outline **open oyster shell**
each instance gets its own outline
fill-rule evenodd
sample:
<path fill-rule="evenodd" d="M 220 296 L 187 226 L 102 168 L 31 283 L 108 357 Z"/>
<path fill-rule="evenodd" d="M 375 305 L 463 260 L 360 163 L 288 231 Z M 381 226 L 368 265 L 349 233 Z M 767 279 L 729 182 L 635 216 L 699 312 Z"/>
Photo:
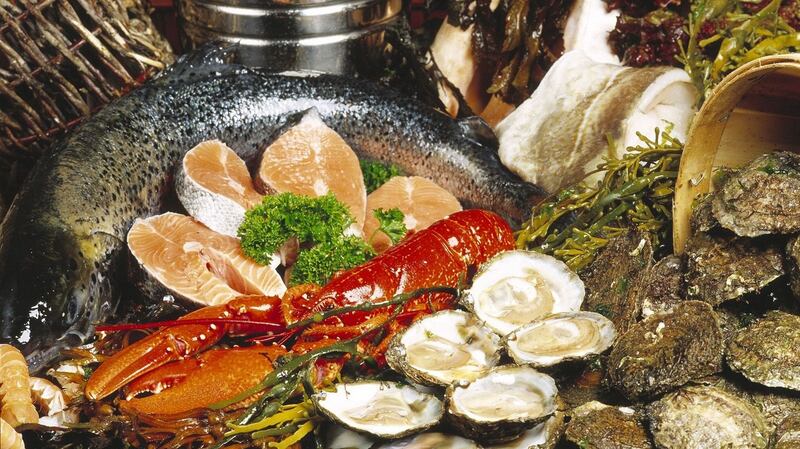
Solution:
<path fill-rule="evenodd" d="M 497 364 L 500 359 L 500 338 L 490 330 L 483 326 L 473 314 L 455 310 L 447 310 L 428 316 L 416 322 L 403 332 L 394 338 L 386 354 L 387 361 L 391 367 L 414 381 L 422 384 L 447 386 L 454 381 L 464 380 L 471 381 L 478 377 Z"/>
<path fill-rule="evenodd" d="M 778 311 L 769 311 L 765 317 L 737 332 L 728 345 L 727 362 L 730 367 L 752 381 L 770 387 L 778 387 L 800 391 L 800 316 Z"/>
<path fill-rule="evenodd" d="M 770 234 L 788 234 L 800 231 L 800 199 L 795 195 L 787 195 L 787 192 L 800 192 L 800 155 L 790 152 L 776 152 L 758 157 L 737 173 L 728 178 L 714 197 L 712 205 L 714 215 L 721 225 L 741 236 L 752 237 Z"/>
<path fill-rule="evenodd" d="M 565 433 L 565 440 L 583 449 L 652 449 L 652 444 L 640 417 L 635 410 L 625 407 L 614 407 L 599 402 L 593 401 L 576 408 L 569 412 L 570 420 Z"/>
<path fill-rule="evenodd" d="M 636 324 L 618 339 L 608 358 L 606 380 L 611 386 L 631 400 L 638 400 L 659 395 L 681 386 L 691 380 L 714 374 L 722 369 L 723 339 L 716 315 L 708 304 L 697 301 L 684 301 L 668 312 L 655 314 Z"/>
<path fill-rule="evenodd" d="M 349 429 L 381 438 L 392 439 L 423 431 L 438 424 L 444 413 L 443 403 L 433 395 L 421 392 L 410 386 L 393 383 L 373 381 L 363 381 L 359 382 L 337 384 L 335 391 L 323 391 L 314 395 L 312 399 L 318 410 L 334 421 Z"/>
<path fill-rule="evenodd" d="M 748 402 L 718 388 L 707 386 L 690 386 L 666 395 L 660 400 L 650 405 L 648 412 L 650 420 L 650 429 L 656 446 L 660 449 L 716 449 L 720 448 L 733 449 L 767 449 L 770 435 L 766 421 L 758 409 Z"/>
<path fill-rule="evenodd" d="M 562 262 L 550 256 L 528 251 L 519 250 L 501 253 L 483 265 L 473 279 L 473 284 L 463 299 L 465 306 L 471 310 L 489 327 L 500 335 L 506 335 L 520 326 L 531 322 L 551 313 L 579 310 L 585 294 L 584 284 L 577 275 Z"/>
<path fill-rule="evenodd" d="M 376 447 L 375 449 L 481 449 L 480 445 L 473 441 L 463 437 L 435 432 L 427 432 L 399 440 L 390 441 Z"/>
<path fill-rule="evenodd" d="M 448 419 L 464 436 L 487 443 L 497 443 L 509 441 L 518 437 L 528 429 L 544 421 L 556 412 L 557 389 L 554 379 L 527 366 L 516 366 L 510 365 L 495 368 L 473 382 L 456 383 L 448 387 L 446 394 Z"/>
<path fill-rule="evenodd" d="M 516 439 L 510 441 L 489 446 L 484 446 L 484 449 L 554 449 L 562 437 L 565 425 L 564 413 L 558 411 L 544 422 L 543 422 L 526 431 Z"/>
<path fill-rule="evenodd" d="M 526 364 L 539 368 L 546 368 L 566 361 L 581 360 L 591 356 L 601 354 L 611 347 L 617 335 L 613 323 L 602 315 L 592 312 L 563 312 L 550 315 L 517 329 L 504 338 L 503 343 L 511 357 L 519 364 Z"/>

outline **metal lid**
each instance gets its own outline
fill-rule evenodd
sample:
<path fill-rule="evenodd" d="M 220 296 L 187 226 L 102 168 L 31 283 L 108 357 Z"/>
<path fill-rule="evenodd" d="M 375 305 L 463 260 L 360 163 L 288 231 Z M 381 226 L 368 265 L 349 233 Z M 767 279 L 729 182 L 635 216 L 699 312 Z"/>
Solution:
<path fill-rule="evenodd" d="M 403 0 L 352 0 L 348 1 L 294 0 L 290 2 L 254 0 L 182 0 L 181 5 L 182 9 L 181 14 L 184 20 L 195 27 L 201 27 L 220 35 L 235 36 L 240 39 L 250 37 L 261 39 L 293 39 L 346 34 L 389 21 L 401 11 Z"/>

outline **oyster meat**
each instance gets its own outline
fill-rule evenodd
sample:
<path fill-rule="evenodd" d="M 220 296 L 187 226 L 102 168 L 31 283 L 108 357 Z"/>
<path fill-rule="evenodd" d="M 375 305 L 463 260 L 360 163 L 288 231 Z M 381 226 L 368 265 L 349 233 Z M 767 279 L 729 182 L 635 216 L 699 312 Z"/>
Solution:
<path fill-rule="evenodd" d="M 520 326 L 531 322 L 551 313 L 579 310 L 585 294 L 584 285 L 580 278 L 562 262 L 550 256 L 530 251 L 517 250 L 502 253 L 483 265 L 474 278 L 472 286 L 464 297 L 464 305 L 471 310 L 489 327 L 503 337 Z"/>
<path fill-rule="evenodd" d="M 660 449 L 767 449 L 770 435 L 766 421 L 759 410 L 750 403 L 718 388 L 707 386 L 690 386 L 669 394 L 649 406 L 650 429 L 656 446 Z"/>
<path fill-rule="evenodd" d="M 334 421 L 349 429 L 371 435 L 378 438 L 393 439 L 423 431 L 438 424 L 444 413 L 443 403 L 433 395 L 421 392 L 411 386 L 379 381 L 363 381 L 350 383 L 339 383 L 333 391 L 323 391 L 316 394 L 312 398 L 318 410 Z"/>
<path fill-rule="evenodd" d="M 608 358 L 606 378 L 608 384 L 631 400 L 648 398 L 668 392 L 692 380 L 713 374 L 721 370 L 724 345 L 722 335 L 716 316 L 709 304 L 697 301 L 686 301 L 678 304 L 669 312 L 655 314 L 636 324 L 618 339 Z"/>
<path fill-rule="evenodd" d="M 722 226 L 741 236 L 752 237 L 770 234 L 788 234 L 800 231 L 800 196 L 787 192 L 800 192 L 800 155 L 790 152 L 776 152 L 758 157 L 737 173 L 729 177 L 715 195 L 712 203 L 714 216 Z"/>
<path fill-rule="evenodd" d="M 428 432 L 405 438 L 385 443 L 376 447 L 376 449 L 482 449 L 476 442 L 463 437 L 435 432 Z"/>
<path fill-rule="evenodd" d="M 447 310 L 428 316 L 416 322 L 403 332 L 394 338 L 386 354 L 386 359 L 392 368 L 414 381 L 422 384 L 447 386 L 454 381 L 463 380 L 471 381 L 499 363 L 500 357 L 500 339 L 494 332 L 483 326 L 473 314 L 455 310 Z"/>
<path fill-rule="evenodd" d="M 770 387 L 777 387 L 800 391 L 800 316 L 778 311 L 770 311 L 762 318 L 737 332 L 729 344 L 726 360 L 731 369 L 740 373 L 752 381 Z"/>
<path fill-rule="evenodd" d="M 554 449 L 562 437 L 565 425 L 563 412 L 557 412 L 545 421 L 526 431 L 519 437 L 513 440 L 503 443 L 483 447 L 486 449 Z"/>
<path fill-rule="evenodd" d="M 499 443 L 513 440 L 532 427 L 544 421 L 556 412 L 557 388 L 555 382 L 551 377 L 526 366 L 509 366 L 496 367 L 483 376 L 471 382 L 454 383 L 446 391 L 448 419 L 464 436 L 486 443 Z"/>
<path fill-rule="evenodd" d="M 582 309 L 599 313 L 611 319 L 619 333 L 625 332 L 639 318 L 641 311 L 641 295 L 647 282 L 646 275 L 652 264 L 652 245 L 649 239 L 639 232 L 631 230 L 620 236 L 615 238 L 599 253 L 597 257 L 587 269 L 583 277 L 586 287 L 586 299 Z"/>
<path fill-rule="evenodd" d="M 688 240 L 686 248 L 687 262 L 686 282 L 688 298 L 701 300 L 716 306 L 726 301 L 736 299 L 748 293 L 759 291 L 784 274 L 783 259 L 779 245 L 772 239 L 748 239 L 725 236 L 712 236 L 701 233 L 697 233 Z"/>
<path fill-rule="evenodd" d="M 613 323 L 602 315 L 592 312 L 563 312 L 550 315 L 517 329 L 504 338 L 503 342 L 510 356 L 519 364 L 526 364 L 539 368 L 546 368 L 566 361 L 581 360 L 591 356 L 601 354 L 610 348 L 617 336 Z"/>
<path fill-rule="evenodd" d="M 565 440 L 582 449 L 652 449 L 652 444 L 640 417 L 634 409 L 623 407 L 615 407 L 593 401 L 576 408 L 569 412 L 571 418 L 565 433 Z"/>

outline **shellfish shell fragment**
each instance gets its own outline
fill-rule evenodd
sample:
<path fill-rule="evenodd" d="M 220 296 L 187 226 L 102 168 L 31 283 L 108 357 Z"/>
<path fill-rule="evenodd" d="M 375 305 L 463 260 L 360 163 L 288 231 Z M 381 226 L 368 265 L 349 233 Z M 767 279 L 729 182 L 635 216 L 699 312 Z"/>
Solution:
<path fill-rule="evenodd" d="M 510 356 L 519 364 L 527 364 L 537 368 L 547 368 L 567 361 L 580 360 L 603 353 L 610 348 L 617 336 L 614 324 L 602 315 L 592 312 L 579 311 L 581 312 L 566 312 L 549 315 L 539 320 L 519 328 L 504 338 L 503 342 Z"/>
<path fill-rule="evenodd" d="M 484 327 L 474 315 L 463 311 L 449 310 L 439 312 L 421 319 L 414 323 L 401 334 L 394 338 L 386 354 L 387 361 L 392 368 L 418 383 L 435 386 L 446 386 L 455 381 L 472 381 L 500 362 L 500 338 L 490 330 Z"/>
<path fill-rule="evenodd" d="M 444 413 L 444 407 L 441 401 L 433 395 L 421 392 L 411 386 L 377 381 L 363 381 L 350 383 L 339 383 L 333 391 L 323 391 L 316 394 L 312 398 L 318 410 L 332 420 L 349 429 L 384 439 L 394 439 L 424 431 L 438 424 Z"/>

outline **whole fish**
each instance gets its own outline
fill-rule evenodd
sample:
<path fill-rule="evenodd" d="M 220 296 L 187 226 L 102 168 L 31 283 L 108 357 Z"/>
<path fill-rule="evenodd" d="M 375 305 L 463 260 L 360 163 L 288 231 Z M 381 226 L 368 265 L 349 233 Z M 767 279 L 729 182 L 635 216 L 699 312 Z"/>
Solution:
<path fill-rule="evenodd" d="M 171 190 L 173 172 L 184 153 L 203 140 L 215 138 L 223 141 L 250 162 L 284 125 L 286 118 L 315 107 L 325 123 L 342 135 L 360 156 L 396 164 L 408 173 L 428 177 L 455 194 L 465 206 L 491 209 L 516 222 L 524 218 L 544 194 L 538 187 L 520 180 L 501 165 L 495 150 L 480 144 L 481 134 L 465 132 L 465 125 L 420 103 L 365 82 L 323 75 L 307 76 L 268 75 L 222 61 L 231 49 L 205 48 L 181 60 L 150 83 L 116 101 L 82 125 L 38 162 L 0 226 L 0 340 L 22 346 L 34 371 L 56 358 L 61 348 L 82 343 L 92 336 L 94 323 L 109 320 L 117 305 L 125 270 L 126 234 L 135 219 L 162 212 L 164 198 Z"/>

